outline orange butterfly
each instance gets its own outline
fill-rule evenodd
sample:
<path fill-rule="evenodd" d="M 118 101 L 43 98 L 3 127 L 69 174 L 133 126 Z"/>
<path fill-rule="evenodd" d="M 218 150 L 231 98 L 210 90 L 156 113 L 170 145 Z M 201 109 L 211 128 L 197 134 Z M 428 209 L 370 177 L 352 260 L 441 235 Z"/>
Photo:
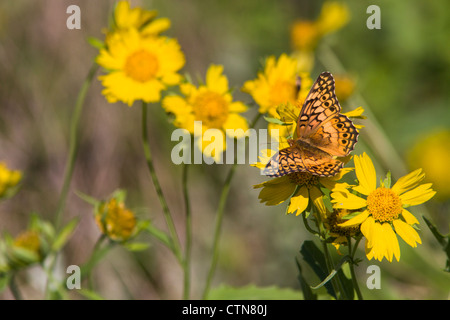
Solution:
<path fill-rule="evenodd" d="M 263 172 L 266 176 L 278 177 L 297 172 L 304 172 L 323 177 L 330 177 L 338 173 L 343 166 L 343 162 L 335 157 L 346 157 L 354 148 L 359 134 L 352 122 L 344 115 L 340 114 L 341 108 L 335 94 L 335 81 L 330 72 L 322 72 L 314 83 L 303 105 L 297 121 L 297 139 L 288 139 L 289 147 L 281 150 L 270 159 Z"/>

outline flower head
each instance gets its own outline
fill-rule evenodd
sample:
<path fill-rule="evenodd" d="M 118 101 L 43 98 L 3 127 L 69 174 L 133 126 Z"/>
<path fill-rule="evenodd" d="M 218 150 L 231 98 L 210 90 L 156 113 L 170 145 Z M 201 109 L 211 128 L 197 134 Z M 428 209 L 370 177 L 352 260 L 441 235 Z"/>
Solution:
<path fill-rule="evenodd" d="M 166 18 L 161 18 L 155 19 L 157 15 L 157 10 L 146 10 L 139 7 L 134 8 L 130 8 L 130 5 L 128 1 L 119 1 L 116 6 L 114 11 L 113 18 L 114 26 L 113 24 L 112 32 L 128 30 L 133 28 L 139 30 L 142 34 L 151 36 L 152 35 L 157 35 L 170 27 L 170 20 Z"/>
<path fill-rule="evenodd" d="M 125 207 L 124 203 L 113 197 L 107 202 L 102 202 L 98 207 L 95 213 L 95 220 L 102 233 L 108 236 L 111 240 L 118 241 L 124 241 L 130 238 L 136 232 L 136 219 L 133 212 Z"/>
<path fill-rule="evenodd" d="M 285 54 L 282 54 L 277 61 L 273 55 L 266 59 L 264 71 L 259 73 L 257 79 L 246 81 L 241 90 L 250 94 L 259 106 L 259 112 L 263 114 L 268 113 L 273 117 L 276 113 L 276 109 L 279 104 L 294 103 L 298 100 L 301 94 L 304 94 L 304 91 L 299 92 L 296 77 L 298 74 L 297 61 Z M 301 89 L 309 91 L 311 83 L 308 75 L 303 73 L 302 78 Z"/>
<path fill-rule="evenodd" d="M 20 171 L 16 170 L 12 170 L 8 169 L 8 168 L 4 162 L 0 162 L 0 199 L 3 198 L 7 198 L 11 196 L 14 192 L 22 177 L 22 173 Z"/>
<path fill-rule="evenodd" d="M 180 86 L 182 95 L 173 95 L 165 97 L 162 103 L 163 106 L 168 113 L 172 113 L 175 117 L 174 122 L 175 126 L 186 129 L 190 133 L 199 136 L 197 141 L 201 150 L 208 156 L 218 160 L 221 154 L 226 148 L 226 134 L 227 129 L 247 131 L 248 127 L 247 120 L 239 114 L 247 110 L 247 106 L 239 101 L 234 101 L 229 89 L 227 77 L 223 74 L 223 67 L 219 65 L 211 65 L 208 69 L 206 75 L 206 83 L 197 87 L 191 83 L 185 83 Z M 223 150 L 218 150 L 220 147 L 209 150 L 207 143 L 203 143 L 203 134 L 207 129 L 220 130 L 224 142 L 216 146 L 223 146 Z M 195 122 L 201 122 L 201 126 L 200 130 L 195 130 Z M 237 138 L 242 138 L 244 134 L 238 135 Z"/>
<path fill-rule="evenodd" d="M 423 169 L 418 169 L 399 179 L 391 188 L 389 178 L 378 187 L 377 186 L 375 169 L 370 158 L 365 154 L 354 157 L 356 175 L 360 185 L 351 188 L 359 195 L 345 191 L 340 190 L 331 194 L 335 209 L 358 210 L 360 213 L 354 217 L 338 225 L 342 227 L 360 226 L 362 234 L 366 237 L 366 255 L 369 260 L 374 258 L 380 261 L 385 257 L 388 261 L 392 261 L 394 255 L 398 262 L 400 258 L 400 250 L 397 235 L 413 248 L 421 243 L 420 236 L 413 227 L 414 224 L 419 224 L 418 220 L 405 208 L 424 203 L 434 196 L 436 192 L 431 189 L 431 184 L 420 184 L 424 177 Z"/>
<path fill-rule="evenodd" d="M 156 102 L 160 100 L 161 96 L 161 91 L 165 89 L 169 86 L 178 84 L 182 77 L 177 73 L 183 66 L 186 61 L 177 41 L 166 37 L 146 37 L 133 28 L 126 31 L 118 33 L 114 33 L 109 39 L 107 48 L 102 48 L 96 62 L 108 71 L 106 75 L 98 77 L 105 88 L 102 92 L 110 103 L 121 101 L 131 106 L 135 100 L 142 100 L 145 102 Z"/>
<path fill-rule="evenodd" d="M 315 20 L 298 20 L 293 23 L 291 27 L 291 44 L 295 51 L 310 52 L 315 48 L 322 37 L 338 30 L 348 23 L 350 14 L 346 5 L 336 1 L 326 1 L 323 5 L 319 17 Z"/>
<path fill-rule="evenodd" d="M 427 173 L 427 181 L 432 182 L 437 191 L 436 199 L 443 201 L 450 199 L 450 174 L 448 174 L 448 165 L 450 162 L 450 130 L 440 130 L 427 135 L 416 143 L 408 155 L 408 161 L 411 167 L 422 167 Z"/>

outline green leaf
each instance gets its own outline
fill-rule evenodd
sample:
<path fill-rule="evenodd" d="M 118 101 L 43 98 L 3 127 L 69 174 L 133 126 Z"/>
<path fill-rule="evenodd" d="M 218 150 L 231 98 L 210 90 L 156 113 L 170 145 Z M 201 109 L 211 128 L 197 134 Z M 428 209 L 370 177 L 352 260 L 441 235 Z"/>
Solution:
<path fill-rule="evenodd" d="M 218 287 L 211 290 L 207 298 L 209 300 L 296 300 L 303 299 L 303 296 L 301 292 L 288 288 L 280 288 L 276 286 L 264 287 L 258 287 L 252 284 L 242 287 L 233 287 L 223 284 Z"/>
<path fill-rule="evenodd" d="M 303 295 L 305 300 L 317 300 L 317 295 L 313 293 L 310 286 L 306 280 L 303 275 L 303 272 L 299 261 L 296 258 L 296 264 L 299 271 L 298 279 L 302 290 Z"/>
<path fill-rule="evenodd" d="M 93 47 L 99 50 L 105 47 L 105 45 L 103 41 L 97 38 L 91 36 L 87 38 L 88 43 Z"/>
<path fill-rule="evenodd" d="M 58 251 L 66 244 L 73 232 L 77 225 L 78 225 L 79 219 L 75 218 L 74 218 L 63 227 L 63 228 L 56 237 L 56 238 L 52 245 L 52 251 Z"/>
<path fill-rule="evenodd" d="M 353 212 L 342 217 L 340 218 L 343 220 L 349 220 L 355 217 L 360 214 L 362 213 L 359 211 L 356 212 Z"/>
<path fill-rule="evenodd" d="M 307 240 L 303 244 L 300 250 L 302 256 L 304 261 L 309 265 L 321 281 L 325 280 L 327 278 L 328 274 L 325 257 L 321 250 L 317 247 L 313 241 Z M 331 284 L 325 281 L 324 285 L 329 295 L 330 295 L 336 298 L 336 294 Z"/>
<path fill-rule="evenodd" d="M 268 117 L 264 116 L 264 118 L 267 122 L 272 123 L 277 125 L 288 126 L 292 125 L 292 123 L 288 123 L 284 122 L 281 120 L 276 118 L 270 117 Z"/>
<path fill-rule="evenodd" d="M 422 216 L 422 217 L 435 238 L 439 242 L 447 256 L 446 266 L 444 270 L 447 272 L 450 272 L 450 233 L 446 235 L 441 234 L 437 229 L 437 227 L 430 221 L 424 216 Z"/>
<path fill-rule="evenodd" d="M 149 248 L 150 246 L 150 244 L 141 242 L 134 242 L 130 243 L 124 243 L 123 246 L 128 250 L 134 252 L 143 251 Z"/>
<path fill-rule="evenodd" d="M 8 286 L 11 278 L 11 274 L 9 273 L 0 273 L 0 293 L 4 291 Z"/>
<path fill-rule="evenodd" d="M 76 195 L 86 202 L 92 205 L 92 206 L 96 207 L 100 201 L 90 196 L 79 191 L 75 191 Z"/>
<path fill-rule="evenodd" d="M 151 224 L 148 224 L 143 230 L 147 231 L 150 234 L 159 240 L 169 248 L 173 250 L 174 249 L 173 246 L 170 236 L 168 234 L 161 230 Z"/>

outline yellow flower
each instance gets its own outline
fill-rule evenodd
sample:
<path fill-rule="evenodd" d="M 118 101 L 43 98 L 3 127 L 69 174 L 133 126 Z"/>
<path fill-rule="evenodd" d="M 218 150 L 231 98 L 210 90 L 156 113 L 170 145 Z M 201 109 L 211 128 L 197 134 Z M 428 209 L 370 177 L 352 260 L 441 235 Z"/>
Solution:
<path fill-rule="evenodd" d="M 323 5 L 319 17 L 316 22 L 321 35 L 325 35 L 336 31 L 340 29 L 348 23 L 350 19 L 350 13 L 348 8 L 346 4 L 342 2 L 336 1 L 326 1 Z"/>
<path fill-rule="evenodd" d="M 130 238 L 134 234 L 136 227 L 136 219 L 134 213 L 130 210 L 126 208 L 123 202 L 119 202 L 114 197 L 106 203 L 101 204 L 95 214 L 95 220 L 102 233 L 106 235 L 111 239 L 115 241 L 124 241 Z"/>
<path fill-rule="evenodd" d="M 166 89 L 169 86 L 178 84 L 182 77 L 177 73 L 184 65 L 185 59 L 178 43 L 175 39 L 171 39 L 164 37 L 145 37 L 135 29 L 130 29 L 123 32 L 113 34 L 109 40 L 107 48 L 101 49 L 96 61 L 101 66 L 107 70 L 108 74 L 99 77 L 102 83 L 105 88 L 102 93 L 110 103 L 121 101 L 131 106 L 135 100 L 142 100 L 145 102 L 158 102 L 161 97 L 161 91 Z"/>
<path fill-rule="evenodd" d="M 156 10 L 146 10 L 139 7 L 131 9 L 128 1 L 119 1 L 116 6 L 113 17 L 114 17 L 114 31 L 121 30 L 121 31 L 133 28 L 138 29 L 143 35 L 157 35 L 170 27 L 170 20 L 166 18 L 155 19 L 157 12 Z"/>
<path fill-rule="evenodd" d="M 450 175 L 448 172 L 448 165 L 450 162 L 450 130 L 440 130 L 429 135 L 420 140 L 413 148 L 408 155 L 408 161 L 411 167 L 422 167 L 427 173 L 426 180 L 433 183 L 434 186 L 438 192 L 436 196 L 437 200 L 445 201 L 450 198 Z"/>
<path fill-rule="evenodd" d="M 5 163 L 4 162 L 0 162 L 0 198 L 4 198 L 9 197 L 21 180 L 22 176 L 21 172 L 17 170 L 9 170 Z"/>
<path fill-rule="evenodd" d="M 339 101 L 342 102 L 346 100 L 353 94 L 355 87 L 355 83 L 352 78 L 346 75 L 336 75 L 335 78 L 335 93 Z"/>
<path fill-rule="evenodd" d="M 326 1 L 323 5 L 319 16 L 316 21 L 308 20 L 298 20 L 293 23 L 291 27 L 291 45 L 295 51 L 310 52 L 315 49 L 318 43 L 322 37 L 338 30 L 348 23 L 350 16 L 350 14 L 347 6 L 343 3 L 335 1 Z"/>
<path fill-rule="evenodd" d="M 202 134 L 198 141 L 204 154 L 215 159 L 217 161 L 220 157 L 221 153 L 226 149 L 226 130 L 231 129 L 235 130 L 242 129 L 244 133 L 248 128 L 247 120 L 239 114 L 247 110 L 247 106 L 239 101 L 234 101 L 229 89 L 227 77 L 222 74 L 223 70 L 223 66 L 217 65 L 211 65 L 208 69 L 206 75 L 206 83 L 197 87 L 190 83 L 185 83 L 180 86 L 181 93 L 185 96 L 173 95 L 165 97 L 162 104 L 166 111 L 175 115 L 174 125 L 180 128 L 184 128 L 192 134 Z M 219 150 L 215 148 L 211 150 L 207 150 L 208 143 L 204 143 L 203 138 L 203 134 L 208 129 L 220 130 L 224 142 L 215 146 L 222 146 L 224 150 Z M 194 121 L 201 121 L 201 130 L 194 130 Z M 236 138 L 241 138 L 244 136 L 238 134 Z"/>
<path fill-rule="evenodd" d="M 422 169 L 418 169 L 399 179 L 391 188 L 389 178 L 378 187 L 375 169 L 370 158 L 365 154 L 354 157 L 356 175 L 359 182 L 358 186 L 351 188 L 360 195 L 340 190 L 331 194 L 335 209 L 359 210 L 361 213 L 341 224 L 340 227 L 359 226 L 366 239 L 366 255 L 369 260 L 373 258 L 380 261 L 384 258 L 391 262 L 394 255 L 398 262 L 400 258 L 400 249 L 396 234 L 412 247 L 416 247 L 421 240 L 419 235 L 411 225 L 420 223 L 405 207 L 424 203 L 434 196 L 436 192 L 431 189 L 431 183 L 418 185 L 425 178 Z"/>
<path fill-rule="evenodd" d="M 257 79 L 245 82 L 241 90 L 250 94 L 259 106 L 259 112 L 263 114 L 268 113 L 273 117 L 276 113 L 276 107 L 282 103 L 295 103 L 299 98 L 298 84 L 296 78 L 298 74 L 297 69 L 297 61 L 285 54 L 281 54 L 277 62 L 274 56 L 270 56 L 266 61 L 264 71 L 259 73 Z M 302 78 L 301 89 L 309 91 L 311 83 L 309 83 L 309 76 L 304 74 Z M 301 94 L 305 93 L 302 90 Z"/>
<path fill-rule="evenodd" d="M 35 253 L 39 255 L 40 253 L 40 240 L 39 235 L 36 231 L 30 230 L 23 232 L 16 237 L 13 244 L 14 246 L 22 248 L 30 251 Z"/>

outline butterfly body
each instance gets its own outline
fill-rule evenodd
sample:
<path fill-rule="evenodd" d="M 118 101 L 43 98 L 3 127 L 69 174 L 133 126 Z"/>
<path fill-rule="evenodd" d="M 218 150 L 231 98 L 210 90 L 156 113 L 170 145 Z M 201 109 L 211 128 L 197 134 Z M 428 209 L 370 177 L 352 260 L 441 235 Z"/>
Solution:
<path fill-rule="evenodd" d="M 323 72 L 318 78 L 311 89 L 300 112 L 297 122 L 296 139 L 289 139 L 288 142 L 290 146 L 277 152 L 269 161 L 263 173 L 272 177 L 278 177 L 297 172 L 305 172 L 324 177 L 335 176 L 344 164 L 336 157 L 345 157 L 352 151 L 357 141 L 358 133 L 352 122 L 344 115 L 340 114 L 341 108 L 334 91 L 335 83 L 332 75 L 328 72 Z"/>

